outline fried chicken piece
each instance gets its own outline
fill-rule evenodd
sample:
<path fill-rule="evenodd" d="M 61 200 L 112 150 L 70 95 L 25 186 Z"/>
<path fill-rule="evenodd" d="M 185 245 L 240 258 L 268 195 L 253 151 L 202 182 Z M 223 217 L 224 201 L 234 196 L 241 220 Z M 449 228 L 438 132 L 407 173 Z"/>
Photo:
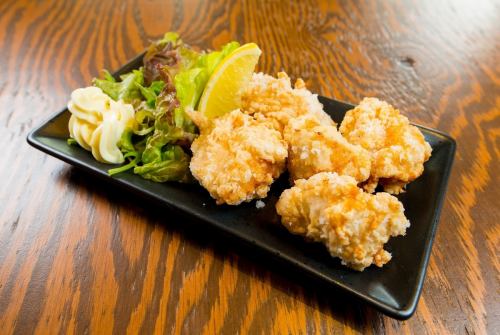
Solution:
<path fill-rule="evenodd" d="M 349 142 L 360 145 L 372 153 L 372 164 L 370 177 L 364 186 L 366 191 L 373 192 L 379 183 L 383 186 L 385 191 L 395 195 L 403 192 L 406 185 L 420 176 L 423 172 L 424 168 L 423 164 L 430 158 L 432 149 L 425 140 L 423 135 L 417 127 L 411 125 L 406 117 L 401 115 L 399 111 L 386 102 L 373 98 L 364 98 L 358 106 L 347 112 L 340 126 L 340 132 Z"/>
<path fill-rule="evenodd" d="M 337 172 L 338 174 L 351 176 L 355 178 L 357 182 L 363 182 L 370 176 L 371 160 L 370 153 L 358 145 L 354 145 L 348 142 L 338 131 L 334 124 L 322 124 L 315 118 L 308 115 L 303 116 L 290 120 L 284 131 L 284 138 L 289 145 L 288 169 L 292 181 L 304 178 L 308 178 L 317 173 L 322 172 Z"/>
<path fill-rule="evenodd" d="M 201 126 L 201 134 L 192 144 L 191 148 L 193 155 L 190 164 L 190 169 L 193 175 L 209 192 L 212 197 L 216 199 L 217 204 L 225 203 L 235 205 L 257 198 L 265 198 L 273 181 L 284 171 L 287 154 L 287 144 L 282 138 L 281 134 L 270 125 L 264 122 L 260 122 L 238 110 L 236 110 L 209 122 L 195 112 L 190 113 L 194 121 Z"/>
<path fill-rule="evenodd" d="M 391 254 L 382 248 L 391 236 L 405 235 L 406 230 L 410 223 L 404 215 L 403 205 L 393 196 L 386 193 L 369 194 L 358 188 L 356 180 L 349 176 L 340 176 L 336 173 L 323 172 L 306 179 L 297 180 L 295 186 L 290 189 L 284 191 L 276 205 L 277 212 L 281 217 L 282 224 L 292 233 L 302 235 L 311 240 L 324 243 L 332 256 L 341 258 L 343 264 L 361 272 L 373 263 L 380 268 L 391 259 Z"/>
<path fill-rule="evenodd" d="M 322 104 L 319 102 L 317 94 L 313 94 L 306 88 L 303 79 L 298 79 L 295 84 L 295 88 L 292 88 L 290 79 L 286 73 L 280 72 L 276 78 L 266 74 L 260 73 L 254 73 L 251 81 L 248 87 L 242 95 L 242 110 L 246 113 L 254 116 L 258 120 L 266 119 L 271 121 L 278 130 L 282 131 L 290 119 L 307 114 L 314 116 L 323 124 L 334 124 L 329 115 L 324 112 Z"/>

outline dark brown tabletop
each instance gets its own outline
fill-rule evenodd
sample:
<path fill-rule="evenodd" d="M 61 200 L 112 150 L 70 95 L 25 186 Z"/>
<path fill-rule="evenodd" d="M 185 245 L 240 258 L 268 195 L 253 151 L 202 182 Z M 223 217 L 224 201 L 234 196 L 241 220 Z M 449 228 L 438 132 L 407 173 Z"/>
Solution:
<path fill-rule="evenodd" d="M 164 333 L 169 334 L 307 334 L 373 333 L 446 334 L 496 333 L 500 327 L 500 160 L 500 3 L 496 1 L 339 1 L 178 1 L 33 1 L 5 0 L 0 2 L 0 205 L 0 334 Z M 376 96 L 395 105 L 414 122 L 449 133 L 457 142 L 457 153 L 421 299 L 414 317 L 406 321 L 396 321 L 339 292 L 330 292 L 282 266 L 276 266 L 229 239 L 191 222 L 184 216 L 121 191 L 28 146 L 25 139 L 30 130 L 66 105 L 71 90 L 88 84 L 104 67 L 113 71 L 166 31 L 178 31 L 186 42 L 205 48 L 217 48 L 229 41 L 256 42 L 263 51 L 258 70 L 274 74 L 283 69 L 293 78 L 302 77 L 311 90 L 325 96 L 356 103 L 365 96 Z"/>

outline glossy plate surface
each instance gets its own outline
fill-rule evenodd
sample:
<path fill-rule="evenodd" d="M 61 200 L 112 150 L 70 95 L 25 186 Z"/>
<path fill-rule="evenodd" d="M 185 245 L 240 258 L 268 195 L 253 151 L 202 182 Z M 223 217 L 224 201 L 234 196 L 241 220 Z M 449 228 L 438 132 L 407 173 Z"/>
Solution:
<path fill-rule="evenodd" d="M 279 223 L 274 206 L 281 192 L 288 187 L 285 176 L 275 182 L 268 197 L 264 200 L 266 207 L 256 210 L 255 201 L 238 206 L 217 206 L 206 191 L 199 185 L 183 185 L 176 183 L 154 183 L 128 172 L 110 178 L 107 172 L 110 166 L 97 162 L 90 153 L 76 146 L 69 146 L 66 141 L 69 135 L 67 128 L 70 113 L 65 109 L 27 135 L 29 144 L 46 153 L 101 177 L 130 191 L 153 200 L 160 204 L 171 206 L 243 240 L 304 272 L 345 291 L 367 302 L 390 316 L 400 319 L 408 319 L 415 310 L 420 295 L 437 226 L 456 147 L 455 141 L 447 135 L 432 129 L 419 127 L 432 147 L 432 156 L 425 166 L 424 174 L 408 186 L 406 193 L 398 196 L 405 208 L 405 213 L 411 224 L 405 237 L 391 238 L 386 248 L 394 257 L 384 268 L 370 267 L 361 272 L 353 271 L 341 265 L 339 260 L 332 258 L 324 247 L 318 244 L 305 242 L 301 237 L 291 235 Z M 352 105 L 326 98 L 320 97 L 326 111 L 339 124 L 345 113 Z M 139 67 L 143 63 L 141 54 L 116 73 L 118 75 Z"/>

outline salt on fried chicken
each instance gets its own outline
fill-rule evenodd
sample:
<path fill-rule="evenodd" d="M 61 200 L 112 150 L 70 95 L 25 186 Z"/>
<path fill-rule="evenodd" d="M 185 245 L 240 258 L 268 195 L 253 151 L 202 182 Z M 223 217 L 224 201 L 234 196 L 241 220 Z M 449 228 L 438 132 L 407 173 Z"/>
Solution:
<path fill-rule="evenodd" d="M 258 120 L 266 119 L 272 122 L 278 130 L 282 131 L 290 119 L 307 114 L 314 116 L 322 123 L 327 124 L 334 124 L 329 115 L 324 112 L 322 104 L 319 102 L 317 94 L 313 94 L 306 88 L 303 79 L 298 79 L 295 84 L 295 88 L 292 87 L 290 79 L 286 73 L 280 72 L 276 78 L 266 74 L 260 73 L 254 73 L 252 79 L 247 88 L 243 93 L 241 98 L 242 110 L 246 113 L 254 116 Z"/>
<path fill-rule="evenodd" d="M 192 144 L 191 148 L 193 155 L 190 164 L 190 169 L 193 175 L 200 183 L 216 200 L 217 204 L 225 204 L 235 205 L 257 198 L 265 198 L 273 181 L 284 171 L 287 154 L 287 145 L 279 131 L 264 122 L 260 122 L 239 110 L 235 110 L 210 122 L 195 112 L 190 112 L 191 118 L 200 125 L 201 134 Z"/>
<path fill-rule="evenodd" d="M 371 160 L 370 153 L 360 146 L 349 143 L 338 131 L 335 125 L 329 124 L 322 124 L 315 118 L 307 114 L 294 119 L 290 119 L 284 131 L 284 138 L 287 142 L 289 146 L 288 169 L 292 181 L 304 178 L 308 178 L 319 172 L 336 172 L 342 175 L 348 175 L 354 177 L 358 183 L 366 180 L 370 176 Z"/>
<path fill-rule="evenodd" d="M 340 132 L 350 142 L 361 146 L 371 152 L 372 160 L 371 175 L 364 187 L 366 191 L 373 192 L 379 183 L 383 186 L 385 191 L 395 195 L 403 192 L 406 185 L 420 176 L 423 172 L 424 168 L 423 164 L 430 158 L 432 149 L 418 128 L 410 124 L 407 117 L 401 115 L 399 111 L 386 102 L 373 98 L 364 98 L 358 106 L 347 112 L 340 126 Z"/>
<path fill-rule="evenodd" d="M 341 176 L 336 173 L 323 172 L 306 179 L 297 180 L 294 187 L 284 191 L 276 205 L 277 212 L 281 217 L 282 224 L 292 233 L 302 235 L 311 240 L 324 243 L 332 256 L 340 258 L 343 264 L 361 272 L 373 263 L 380 268 L 391 259 L 391 254 L 382 248 L 391 236 L 405 235 L 406 230 L 410 223 L 404 215 L 403 205 L 393 196 L 386 193 L 369 194 L 357 187 L 357 181 L 349 176 Z"/>

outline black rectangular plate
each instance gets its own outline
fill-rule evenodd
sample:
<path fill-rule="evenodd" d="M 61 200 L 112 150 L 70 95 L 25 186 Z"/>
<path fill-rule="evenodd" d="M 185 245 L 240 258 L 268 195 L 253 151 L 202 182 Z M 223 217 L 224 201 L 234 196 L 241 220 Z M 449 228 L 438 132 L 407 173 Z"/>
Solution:
<path fill-rule="evenodd" d="M 409 185 L 406 192 L 398 197 L 404 205 L 405 213 L 411 224 L 405 237 L 392 238 L 385 248 L 393 254 L 392 260 L 382 268 L 370 267 L 361 272 L 351 270 L 341 265 L 339 260 L 331 257 L 323 246 L 306 242 L 300 237 L 291 235 L 280 225 L 274 206 L 281 192 L 288 187 L 285 177 L 274 183 L 269 195 L 264 201 L 267 205 L 261 209 L 256 209 L 255 202 L 247 203 L 237 206 L 217 206 L 214 201 L 201 186 L 175 183 L 155 183 L 128 172 L 110 178 L 107 172 L 110 166 L 96 161 L 90 153 L 78 147 L 67 145 L 69 112 L 65 109 L 31 132 L 27 139 L 32 146 L 46 153 L 108 180 L 142 196 L 173 207 L 242 239 L 289 264 L 338 288 L 342 289 L 367 302 L 392 317 L 407 320 L 414 312 L 421 292 L 431 250 L 447 186 L 456 147 L 455 141 L 449 136 L 438 131 L 419 126 L 433 150 L 431 159 L 426 163 L 423 175 Z M 320 97 L 326 111 L 338 123 L 353 106 L 336 100 Z M 125 73 L 142 65 L 141 54 L 115 73 Z"/>

